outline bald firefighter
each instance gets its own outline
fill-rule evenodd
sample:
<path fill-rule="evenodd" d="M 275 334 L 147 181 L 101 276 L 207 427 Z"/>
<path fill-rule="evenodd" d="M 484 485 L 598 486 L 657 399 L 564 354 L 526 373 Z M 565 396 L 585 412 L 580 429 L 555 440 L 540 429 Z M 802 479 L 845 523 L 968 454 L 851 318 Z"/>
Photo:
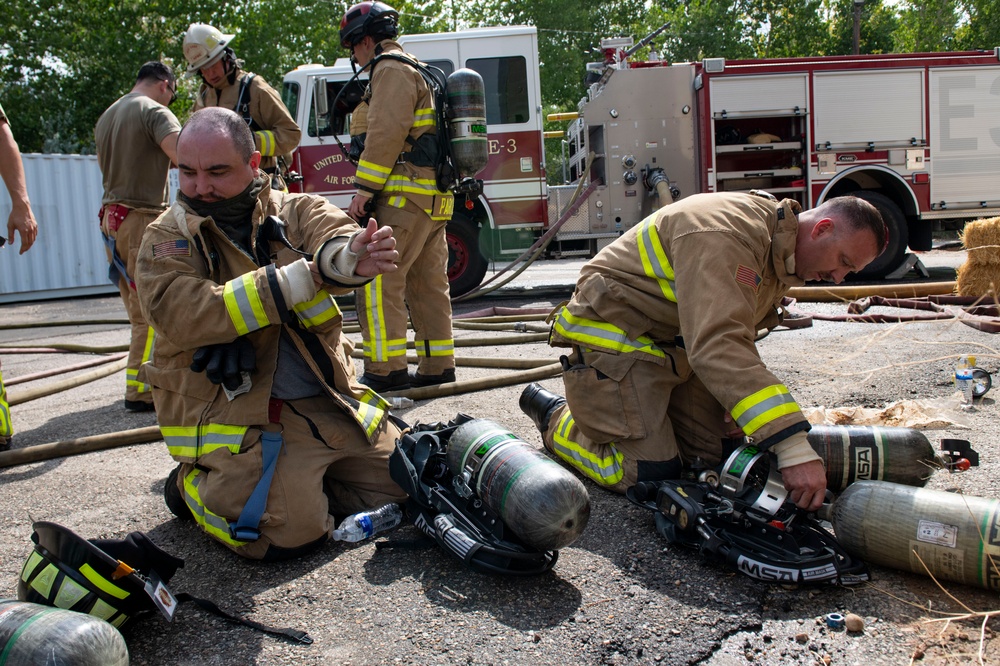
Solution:
<path fill-rule="evenodd" d="M 233 110 L 245 121 L 254 133 L 255 146 L 262 156 L 261 169 L 271 177 L 272 188 L 285 189 L 289 155 L 299 143 L 301 132 L 277 92 L 261 76 L 242 69 L 243 61 L 237 58 L 231 46 L 235 35 L 225 34 L 208 24 L 195 23 L 190 25 L 184 36 L 183 53 L 189 65 L 187 71 L 189 77 L 197 73 L 203 82 L 195 99 L 194 110 L 210 107 L 221 107 Z"/>
<path fill-rule="evenodd" d="M 416 68 L 395 58 L 404 54 L 396 39 L 398 12 L 384 3 L 367 1 L 352 6 L 341 21 L 340 36 L 343 47 L 351 50 L 353 62 L 369 71 L 370 85 L 351 119 L 351 153 L 358 166 L 355 178 L 357 192 L 347 212 L 360 222 L 370 214 L 396 230 L 400 258 L 398 271 L 378 278 L 356 292 L 357 308 L 364 340 L 364 374 L 360 381 L 380 392 L 455 382 L 454 342 L 452 337 L 450 291 L 447 274 L 448 250 L 444 229 L 453 212 L 454 196 L 438 190 L 434 171 L 438 160 L 433 94 Z M 406 355 L 408 315 L 412 323 L 418 365 L 415 372 L 408 373 Z"/>
<path fill-rule="evenodd" d="M 154 357 L 142 370 L 156 397 L 158 422 L 171 456 L 181 464 L 169 475 L 164 492 L 168 507 L 181 519 L 193 519 L 207 534 L 244 557 L 269 561 L 297 556 L 328 541 L 334 518 L 406 499 L 388 474 L 388 457 L 400 432 L 390 420 L 386 401 L 356 381 L 349 343 L 342 335 L 342 315 L 333 297 L 394 269 L 398 256 L 391 228 L 370 223 L 365 229 L 320 196 L 282 193 L 269 187 L 249 128 L 232 110 L 214 108 L 195 112 L 182 131 L 177 144 L 180 187 L 178 201 L 149 228 L 143 242 L 137 278 L 143 312 L 159 335 Z"/>
<path fill-rule="evenodd" d="M 824 465 L 807 441 L 808 423 L 786 387 L 762 362 L 755 345 L 756 331 L 779 324 L 778 308 L 786 291 L 809 280 L 841 282 L 848 273 L 861 270 L 885 248 L 887 234 L 878 211 L 863 199 L 841 196 L 804 212 L 796 200 L 779 201 L 767 193 L 717 193 L 691 196 L 662 208 L 629 230 L 584 266 L 571 301 L 557 312 L 549 344 L 573 350 L 562 359 L 565 400 L 533 383 L 521 394 L 521 408 L 536 421 L 548 450 L 601 486 L 622 493 L 638 482 L 680 478 L 683 465 L 722 463 L 725 439 L 745 437 L 759 448 L 774 451 L 791 500 L 803 508 L 816 510 L 822 502 L 826 484 Z"/>

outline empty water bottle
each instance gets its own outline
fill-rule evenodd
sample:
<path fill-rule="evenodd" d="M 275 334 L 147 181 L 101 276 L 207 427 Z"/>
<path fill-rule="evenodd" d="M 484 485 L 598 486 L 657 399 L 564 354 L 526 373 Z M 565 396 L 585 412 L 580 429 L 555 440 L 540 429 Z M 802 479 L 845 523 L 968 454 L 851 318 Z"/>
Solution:
<path fill-rule="evenodd" d="M 379 532 L 388 530 L 400 524 L 403 514 L 400 505 L 395 503 L 389 503 L 377 509 L 357 513 L 345 518 L 338 528 L 332 531 L 332 539 L 339 541 L 356 542 L 369 538 Z"/>
<path fill-rule="evenodd" d="M 956 389 L 962 394 L 962 409 L 968 410 L 973 408 L 973 369 L 975 365 L 975 357 L 962 355 L 959 359 L 955 367 L 955 381 Z"/>

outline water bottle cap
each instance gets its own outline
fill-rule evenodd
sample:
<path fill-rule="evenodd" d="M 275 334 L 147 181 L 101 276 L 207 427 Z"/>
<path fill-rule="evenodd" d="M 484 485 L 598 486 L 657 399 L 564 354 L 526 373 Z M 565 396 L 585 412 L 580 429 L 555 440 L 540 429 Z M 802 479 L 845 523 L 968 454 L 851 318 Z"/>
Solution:
<path fill-rule="evenodd" d="M 974 355 L 971 355 L 967 356 L 967 362 L 970 367 L 975 366 L 976 362 L 976 358 Z"/>

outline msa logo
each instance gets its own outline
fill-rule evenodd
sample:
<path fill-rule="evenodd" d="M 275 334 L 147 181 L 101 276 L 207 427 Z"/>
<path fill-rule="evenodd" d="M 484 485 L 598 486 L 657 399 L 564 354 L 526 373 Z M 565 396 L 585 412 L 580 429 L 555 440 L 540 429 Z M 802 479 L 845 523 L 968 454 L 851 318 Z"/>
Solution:
<path fill-rule="evenodd" d="M 766 581 L 772 581 L 788 583 L 796 583 L 797 571 L 793 569 L 789 569 L 766 564 L 748 558 L 744 556 L 739 556 L 737 564 L 738 570 L 754 578 Z"/>
<path fill-rule="evenodd" d="M 855 451 L 855 460 L 856 480 L 873 480 L 873 475 L 872 448 L 858 448 Z"/>

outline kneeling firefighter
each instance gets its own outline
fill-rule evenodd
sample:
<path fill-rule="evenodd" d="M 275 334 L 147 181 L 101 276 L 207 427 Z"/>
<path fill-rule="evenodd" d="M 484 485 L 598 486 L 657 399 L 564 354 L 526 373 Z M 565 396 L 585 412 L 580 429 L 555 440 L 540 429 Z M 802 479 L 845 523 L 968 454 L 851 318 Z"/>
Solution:
<path fill-rule="evenodd" d="M 182 165 L 177 203 L 146 229 L 136 280 L 142 311 L 159 334 L 152 361 L 141 368 L 153 391 L 159 425 L 171 456 L 179 463 L 164 487 L 168 505 L 177 516 L 194 520 L 209 535 L 246 558 L 272 560 L 296 556 L 329 540 L 334 518 L 407 498 L 388 475 L 388 457 L 400 432 L 389 416 L 386 400 L 356 382 L 349 341 L 342 336 L 342 315 L 334 298 L 394 267 L 395 253 L 392 228 L 362 228 L 321 196 L 282 193 L 268 188 L 248 126 L 231 111 L 214 107 L 195 113 L 181 131 L 177 151 Z"/>

